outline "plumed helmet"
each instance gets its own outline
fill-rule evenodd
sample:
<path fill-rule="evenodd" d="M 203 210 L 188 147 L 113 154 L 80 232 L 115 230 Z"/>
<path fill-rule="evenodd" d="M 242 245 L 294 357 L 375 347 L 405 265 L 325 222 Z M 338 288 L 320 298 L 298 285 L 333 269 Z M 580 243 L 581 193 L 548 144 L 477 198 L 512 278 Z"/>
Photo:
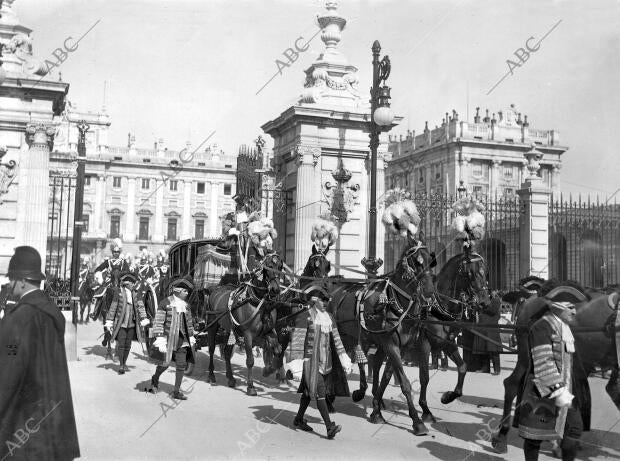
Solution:
<path fill-rule="evenodd" d="M 82 264 L 84 265 L 88 265 L 90 261 L 90 258 L 87 256 L 83 256 L 82 259 Z"/>
<path fill-rule="evenodd" d="M 41 271 L 42 263 L 40 254 L 36 249 L 30 246 L 20 246 L 15 248 L 15 252 L 9 261 L 8 274 L 9 279 L 16 280 L 21 280 L 25 279 L 29 280 L 38 281 L 45 280 L 45 276 Z"/>
<path fill-rule="evenodd" d="M 166 251 L 164 249 L 160 249 L 160 250 L 157 255 L 157 262 L 160 263 L 164 263 L 167 257 Z"/>
<path fill-rule="evenodd" d="M 112 242 L 111 247 L 111 251 L 114 252 L 121 252 L 123 247 L 122 241 L 118 238 L 115 238 Z"/>
<path fill-rule="evenodd" d="M 147 249 L 145 248 L 143 248 L 140 253 L 140 261 L 141 263 L 145 263 L 148 261 L 149 253 Z"/>

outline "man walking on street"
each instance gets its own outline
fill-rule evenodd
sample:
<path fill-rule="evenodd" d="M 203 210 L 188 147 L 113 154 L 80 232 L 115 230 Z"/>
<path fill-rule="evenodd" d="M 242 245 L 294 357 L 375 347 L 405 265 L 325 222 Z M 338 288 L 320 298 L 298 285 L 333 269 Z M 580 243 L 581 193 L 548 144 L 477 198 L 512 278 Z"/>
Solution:
<path fill-rule="evenodd" d="M 159 385 L 159 378 L 173 360 L 176 366 L 176 371 L 174 391 L 172 395 L 174 399 L 187 400 L 187 398 L 180 389 L 187 362 L 194 363 L 193 347 L 195 342 L 192 318 L 187 300 L 193 287 L 192 281 L 186 279 L 180 279 L 172 282 L 172 295 L 163 300 L 159 305 L 154 322 L 153 333 L 156 337 L 153 347 L 163 354 L 163 359 L 159 361 L 156 371 L 151 380 L 151 392 L 157 393 Z"/>
<path fill-rule="evenodd" d="M 0 459 L 15 460 L 72 460 L 80 456 L 64 340 L 65 318 L 53 301 L 39 288 L 45 277 L 41 272 L 41 257 L 35 248 L 28 246 L 16 247 L 8 268 L 9 285 L 8 297 L 10 301 L 4 310 L 4 315 L 0 322 L 0 438 Z"/>
<path fill-rule="evenodd" d="M 326 304 L 329 299 L 327 292 L 321 287 L 312 287 L 306 291 L 311 297 L 311 306 L 307 319 L 307 328 L 304 345 L 304 362 L 301 383 L 298 392 L 302 393 L 299 410 L 294 420 L 294 426 L 304 431 L 313 431 L 304 418 L 306 410 L 312 398 L 316 399 L 317 407 L 326 426 L 328 439 L 333 439 L 342 427 L 331 421 L 325 395 L 350 396 L 346 375 L 351 372 L 351 361 L 344 348 L 333 316 L 326 311 Z"/>
<path fill-rule="evenodd" d="M 121 285 L 114 297 L 106 321 L 106 328 L 111 331 L 111 341 L 118 340 L 117 346 L 120 365 L 117 373 L 122 374 L 129 371 L 126 362 L 131 348 L 131 344 L 134 338 L 137 338 L 140 343 L 144 343 L 142 335 L 142 328 L 150 323 L 147 317 L 145 307 L 143 301 L 139 298 L 134 290 L 136 278 L 132 273 L 126 273 L 121 275 L 120 279 Z"/>

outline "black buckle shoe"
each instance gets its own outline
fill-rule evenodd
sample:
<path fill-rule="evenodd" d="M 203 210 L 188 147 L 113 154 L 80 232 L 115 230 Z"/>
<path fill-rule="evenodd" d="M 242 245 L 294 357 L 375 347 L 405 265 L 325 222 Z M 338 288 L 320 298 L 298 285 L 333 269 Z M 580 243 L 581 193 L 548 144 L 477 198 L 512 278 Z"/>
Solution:
<path fill-rule="evenodd" d="M 119 366 L 121 367 L 118 370 L 118 374 L 121 375 L 125 374 L 125 370 L 123 366 Z"/>
<path fill-rule="evenodd" d="M 331 422 L 330 426 L 327 430 L 327 438 L 329 439 L 333 439 L 337 433 L 341 431 L 341 426 L 336 424 L 335 422 Z"/>
<path fill-rule="evenodd" d="M 308 425 L 307 420 L 303 419 L 298 419 L 297 416 L 294 420 L 294 427 L 303 431 L 309 432 L 313 432 L 313 428 Z"/>
<path fill-rule="evenodd" d="M 173 398 L 179 400 L 187 400 L 188 398 L 180 391 L 174 391 L 172 395 Z"/>
<path fill-rule="evenodd" d="M 155 393 L 159 392 L 159 382 L 157 378 L 153 375 L 151 379 L 151 386 L 149 390 L 148 391 L 155 394 Z"/>

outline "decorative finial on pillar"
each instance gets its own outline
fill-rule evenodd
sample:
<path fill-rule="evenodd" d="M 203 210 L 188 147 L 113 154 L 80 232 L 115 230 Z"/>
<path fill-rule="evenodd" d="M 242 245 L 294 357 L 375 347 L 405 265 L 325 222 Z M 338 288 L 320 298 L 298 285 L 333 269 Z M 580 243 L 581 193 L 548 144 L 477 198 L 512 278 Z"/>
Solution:
<path fill-rule="evenodd" d="M 526 181 L 539 180 L 540 178 L 539 174 L 540 166 L 540 161 L 544 154 L 536 149 L 536 145 L 532 144 L 531 149 L 527 152 L 524 155 L 528 163 L 526 167 L 528 171 L 528 175 L 525 179 Z"/>
<path fill-rule="evenodd" d="M 326 52 L 329 52 L 337 47 L 341 39 L 341 33 L 346 25 L 346 20 L 337 11 L 338 5 L 338 1 L 326 1 L 326 12 L 322 15 L 317 17 L 319 24 L 323 30 L 321 37 L 321 39 L 325 44 L 326 48 Z"/>

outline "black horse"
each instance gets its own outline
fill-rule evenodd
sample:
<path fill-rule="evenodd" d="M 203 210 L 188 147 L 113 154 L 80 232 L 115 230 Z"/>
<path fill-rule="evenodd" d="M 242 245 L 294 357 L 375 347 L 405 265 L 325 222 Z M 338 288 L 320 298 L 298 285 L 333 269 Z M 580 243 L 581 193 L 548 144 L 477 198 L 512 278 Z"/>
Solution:
<path fill-rule="evenodd" d="M 253 271 L 249 282 L 243 282 L 240 286 L 230 285 L 216 286 L 208 296 L 209 315 L 207 315 L 207 331 L 210 359 L 208 381 L 215 384 L 214 365 L 214 355 L 217 336 L 225 339 L 229 338 L 233 330 L 244 338 L 247 372 L 247 395 L 257 395 L 253 382 L 252 371 L 254 364 L 253 346 L 258 342 L 272 351 L 273 363 L 265 364 L 267 369 L 278 369 L 281 365 L 281 349 L 274 329 L 277 315 L 269 299 L 276 299 L 281 289 L 279 274 L 284 266 L 278 254 L 272 253 L 265 256 L 257 268 Z M 231 367 L 232 344 L 224 348 L 224 357 L 226 364 L 226 373 L 229 387 L 236 387 L 236 382 Z"/>
<path fill-rule="evenodd" d="M 409 408 L 409 414 L 413 422 L 413 431 L 415 435 L 426 435 L 428 430 L 415 407 L 411 393 L 411 385 L 404 371 L 402 360 L 402 352 L 413 345 L 417 339 L 422 306 L 429 303 L 435 291 L 431 269 L 435 259 L 421 241 L 412 241 L 410 246 L 404 253 L 395 270 L 390 274 L 376 280 L 354 283 L 346 281 L 330 280 L 332 286 L 329 291 L 332 297 L 328 308 L 335 316 L 343 342 L 347 337 L 358 342 L 379 345 L 374 363 L 376 377 L 385 356 L 389 359 L 378 389 L 373 383 L 373 410 L 369 420 L 374 423 L 385 422 L 381 414 L 382 398 L 392 373 L 396 374 Z"/>

